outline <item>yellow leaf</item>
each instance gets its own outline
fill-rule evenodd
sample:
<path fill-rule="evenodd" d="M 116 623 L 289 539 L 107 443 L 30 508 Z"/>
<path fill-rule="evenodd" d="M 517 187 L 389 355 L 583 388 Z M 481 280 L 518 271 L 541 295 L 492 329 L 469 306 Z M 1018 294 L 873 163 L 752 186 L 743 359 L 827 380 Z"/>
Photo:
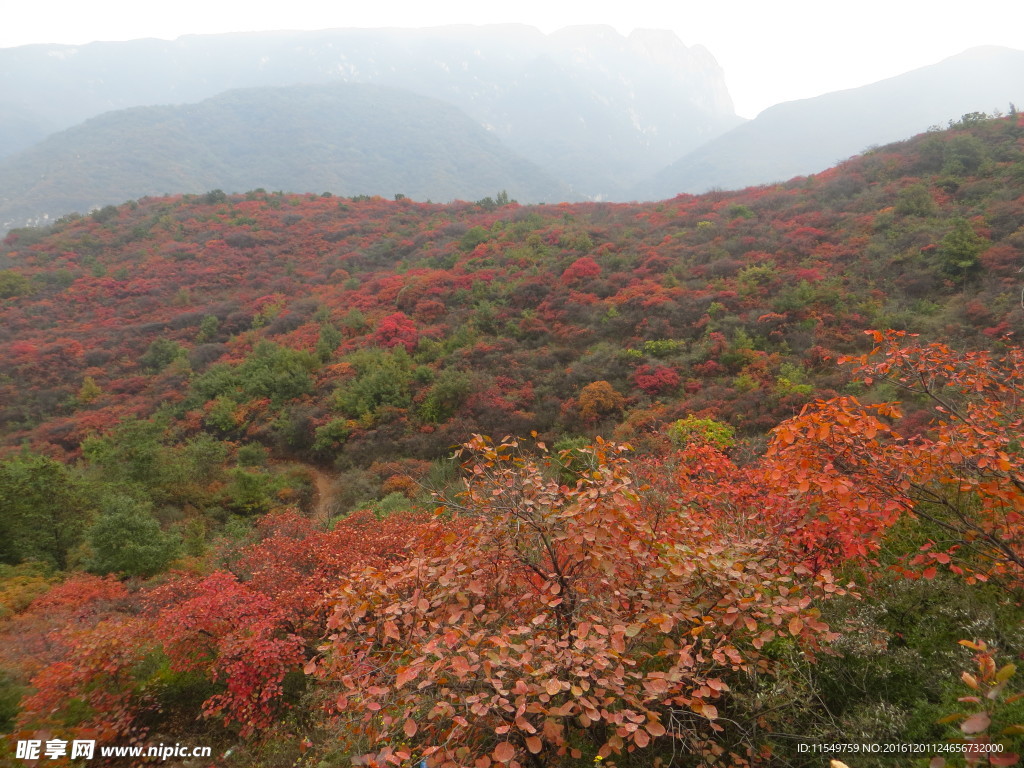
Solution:
<path fill-rule="evenodd" d="M 1016 673 L 1016 667 L 1014 664 L 1010 663 L 1001 668 L 996 674 L 995 678 L 998 684 L 1004 682 L 1011 678 Z"/>

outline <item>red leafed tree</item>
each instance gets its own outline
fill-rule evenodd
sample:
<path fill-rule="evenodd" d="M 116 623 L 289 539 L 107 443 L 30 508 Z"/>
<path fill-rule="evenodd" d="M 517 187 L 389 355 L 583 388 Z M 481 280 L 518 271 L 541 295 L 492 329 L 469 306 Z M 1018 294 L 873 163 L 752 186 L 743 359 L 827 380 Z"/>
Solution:
<path fill-rule="evenodd" d="M 151 621 L 137 617 L 119 616 L 105 620 L 87 629 L 70 628 L 62 631 L 61 643 L 65 650 L 64 660 L 47 665 L 30 681 L 35 692 L 22 702 L 19 721 L 23 727 L 45 732 L 54 728 L 106 741 L 139 742 L 146 735 L 146 728 L 139 724 L 139 717 L 154 706 L 138 675 L 138 670 L 148 653 L 154 650 Z"/>
<path fill-rule="evenodd" d="M 414 321 L 402 312 L 396 312 L 385 317 L 381 320 L 374 337 L 375 343 L 382 347 L 404 346 L 407 351 L 412 352 L 415 348 L 418 341 L 419 335 Z"/>
<path fill-rule="evenodd" d="M 291 630 L 312 644 L 321 638 L 324 630 L 324 613 L 319 602 L 340 576 L 369 565 L 384 566 L 389 560 L 404 558 L 413 532 L 426 521 L 423 516 L 412 514 L 395 515 L 381 520 L 369 511 L 353 512 L 328 531 L 317 530 L 311 520 L 292 510 L 265 515 L 255 524 L 259 541 L 246 546 L 232 561 L 232 571 L 245 581 L 245 587 L 268 598 L 288 617 Z"/>
<path fill-rule="evenodd" d="M 674 391 L 679 387 L 681 380 L 677 371 L 671 367 L 650 365 L 642 365 L 635 370 L 633 377 L 635 385 L 649 395 L 654 396 Z"/>
<path fill-rule="evenodd" d="M 140 741 L 146 733 L 138 718 L 154 705 L 139 674 L 140 663 L 154 648 L 151 620 L 141 616 L 123 584 L 114 579 L 87 575 L 75 575 L 41 595 L 26 609 L 5 621 L 0 636 L 0 661 L 8 671 L 24 675 L 34 692 L 22 701 L 18 718 L 19 738 L 39 738 L 39 733 L 61 732 L 123 743 Z"/>
<path fill-rule="evenodd" d="M 304 659 L 304 641 L 289 630 L 289 618 L 268 597 L 241 584 L 229 573 L 213 573 L 194 586 L 191 596 L 162 611 L 156 629 L 175 671 L 200 671 L 224 686 L 224 690 L 203 702 L 203 714 L 208 717 L 220 716 L 227 723 L 238 723 L 243 738 L 271 724 L 279 708 L 283 680 L 288 673 L 298 669 Z M 179 592 L 183 585 L 176 583 L 169 588 Z"/>
<path fill-rule="evenodd" d="M 583 279 L 595 277 L 601 274 L 601 266 L 591 257 L 587 256 L 583 256 L 572 263 L 562 274 L 562 282 L 568 284 Z"/>
<path fill-rule="evenodd" d="M 849 396 L 815 403 L 776 429 L 768 457 L 774 464 L 777 483 L 833 511 L 836 527 L 870 542 L 904 513 L 929 523 L 935 535 L 909 563 L 926 578 L 945 566 L 973 581 L 995 578 L 1014 585 L 1024 584 L 1024 455 L 1019 444 L 1024 422 L 1024 350 L 1008 346 L 1000 352 L 958 352 L 943 344 L 908 345 L 905 332 L 871 332 L 877 346 L 869 355 L 845 360 L 856 364 L 866 384 L 884 377 L 914 398 L 929 404 L 933 418 L 926 432 L 908 437 L 898 431 L 900 412 L 894 405 L 866 405 Z"/>
<path fill-rule="evenodd" d="M 835 589 L 827 575 L 817 581 L 774 541 L 754 536 L 726 538 L 675 508 L 651 503 L 632 475 L 626 447 L 598 441 L 573 486 L 558 483 L 546 453 L 530 456 L 509 438 L 497 445 L 478 436 L 461 450 L 467 477 L 465 493 L 443 506 L 455 519 L 416 539 L 410 558 L 389 567 L 369 568 L 343 578 L 333 596 L 328 641 L 316 674 L 336 685 L 335 726 L 340 734 L 358 734 L 373 752 L 363 756 L 363 764 L 401 764 L 428 756 L 431 766 L 562 765 L 583 756 L 608 756 L 673 743 L 712 759 L 723 751 L 716 741 L 720 703 L 729 696 L 729 678 L 757 663 L 764 643 L 780 634 L 810 641 L 828 630 L 811 604 L 813 596 Z M 564 471 L 568 454 L 557 465 Z"/>

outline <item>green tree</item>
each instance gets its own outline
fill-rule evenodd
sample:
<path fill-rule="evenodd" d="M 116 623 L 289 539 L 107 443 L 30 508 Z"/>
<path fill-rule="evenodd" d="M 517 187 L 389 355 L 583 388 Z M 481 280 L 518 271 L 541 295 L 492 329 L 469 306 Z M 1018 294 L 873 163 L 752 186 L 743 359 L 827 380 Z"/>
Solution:
<path fill-rule="evenodd" d="M 104 482 L 112 484 L 134 485 L 144 489 L 150 489 L 160 485 L 165 470 L 169 462 L 167 452 L 161 441 L 164 428 L 152 421 L 130 420 L 119 425 L 107 435 L 87 437 L 82 443 L 82 454 Z"/>
<path fill-rule="evenodd" d="M 292 399 L 313 392 L 313 380 L 310 374 L 317 366 L 316 358 L 309 352 L 283 347 L 268 341 L 261 341 L 237 370 L 243 390 L 251 397 L 268 397 L 278 404 L 285 400 Z"/>
<path fill-rule="evenodd" d="M 68 568 L 68 552 L 81 541 L 92 514 L 86 483 L 64 464 L 40 455 L 25 453 L 0 464 L 0 561 L 10 563 L 32 560 L 48 562 L 62 569 Z"/>
<path fill-rule="evenodd" d="M 31 284 L 25 276 L 13 270 L 0 270 L 0 299 L 10 298 L 26 294 L 30 291 Z"/>
<path fill-rule="evenodd" d="M 400 346 L 387 351 L 373 348 L 361 350 L 350 356 L 348 360 L 359 374 L 335 393 L 334 402 L 337 408 L 352 418 L 371 415 L 383 407 L 406 408 L 411 404 L 412 362 L 406 350 Z"/>
<path fill-rule="evenodd" d="M 979 138 L 970 134 L 955 135 L 946 143 L 943 154 L 943 162 L 942 172 L 949 175 L 960 176 L 977 172 L 987 156 L 986 146 Z M 965 114 L 964 119 L 970 117 Z"/>
<path fill-rule="evenodd" d="M 220 326 L 220 322 L 218 317 L 214 315 L 205 315 L 200 322 L 199 332 L 195 340 L 200 343 L 205 343 L 210 341 L 215 338 Z"/>
<path fill-rule="evenodd" d="M 323 321 L 321 325 L 315 351 L 318 359 L 322 362 L 327 362 L 331 357 L 343 339 L 343 335 L 333 324 L 328 321 Z"/>
<path fill-rule="evenodd" d="M 969 221 L 963 218 L 958 218 L 953 221 L 953 230 L 942 239 L 937 250 L 942 271 L 956 280 L 961 281 L 974 274 L 980 266 L 979 256 L 987 247 L 988 241 L 976 233 Z"/>
<path fill-rule="evenodd" d="M 163 531 L 151 512 L 151 503 L 137 500 L 126 495 L 116 494 L 104 500 L 100 516 L 89 530 L 88 537 L 93 552 L 88 564 L 88 569 L 99 574 L 116 573 L 131 577 L 148 577 L 165 570 L 178 553 L 180 544 L 179 537 Z"/>
<path fill-rule="evenodd" d="M 86 376 L 78 393 L 77 398 L 80 403 L 90 403 L 97 399 L 103 393 L 95 380 L 92 376 Z"/>
<path fill-rule="evenodd" d="M 706 444 L 724 452 L 735 444 L 735 429 L 730 425 L 708 418 L 698 418 L 692 414 L 682 419 L 677 420 L 668 426 L 667 433 L 672 442 L 679 447 L 684 447 L 691 444 Z"/>
<path fill-rule="evenodd" d="M 186 353 L 183 347 L 175 341 L 164 338 L 158 338 L 151 343 L 144 354 L 140 358 L 140 363 L 149 370 L 155 372 L 161 371 L 177 358 L 185 357 Z"/>
<path fill-rule="evenodd" d="M 449 368 L 442 371 L 427 394 L 420 408 L 420 415 L 425 421 L 440 423 L 450 419 L 472 391 L 472 385 L 469 373 Z"/>
<path fill-rule="evenodd" d="M 923 184 L 914 184 L 900 191 L 894 207 L 897 214 L 926 217 L 934 215 L 938 212 L 938 208 L 928 188 Z"/>

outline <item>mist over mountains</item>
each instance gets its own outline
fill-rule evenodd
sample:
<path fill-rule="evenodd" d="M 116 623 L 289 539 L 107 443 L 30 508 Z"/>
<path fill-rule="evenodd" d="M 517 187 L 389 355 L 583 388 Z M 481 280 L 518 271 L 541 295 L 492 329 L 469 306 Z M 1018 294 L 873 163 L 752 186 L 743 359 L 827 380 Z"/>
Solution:
<path fill-rule="evenodd" d="M 479 199 L 503 189 L 513 196 L 531 200 L 566 200 L 569 190 L 537 166 L 511 151 L 491 134 L 452 105 L 400 89 L 365 84 L 339 83 L 326 85 L 236 89 L 192 105 L 139 107 L 107 113 L 54 135 L 1 163 L 0 224 L 41 220 L 41 212 L 86 211 L 124 200 L 179 192 L 201 193 L 215 188 L 326 191 L 347 195 L 406 195 L 418 200 Z"/>
<path fill-rule="evenodd" d="M 147 195 L 261 188 L 316 193 L 406 195 L 423 200 L 475 199 L 505 190 L 524 203 L 561 200 L 649 200 L 717 188 L 740 188 L 818 172 L 875 144 L 902 139 L 968 112 L 1007 109 L 1011 102 L 1024 103 L 1024 52 L 1001 48 L 981 48 L 876 84 L 772 107 L 750 122 L 735 115 L 722 70 L 706 48 L 684 45 L 672 32 L 639 30 L 626 37 L 605 26 L 570 27 L 548 35 L 524 24 L 406 29 L 356 29 L 193 36 L 77 46 L 35 45 L 0 50 L 0 231 Z"/>
<path fill-rule="evenodd" d="M 638 31 L 626 38 L 608 27 L 571 27 L 549 35 L 523 25 L 441 27 L 421 30 L 359 29 L 182 37 L 175 41 L 146 40 L 78 46 L 42 45 L 0 50 L 0 71 L 5 73 L 0 95 L 0 155 L 8 155 L 52 133 L 104 112 L 133 106 L 195 102 L 233 88 L 340 82 L 368 83 L 406 89 L 453 104 L 520 153 L 564 179 L 580 197 L 599 197 L 614 194 L 738 123 L 721 71 L 713 57 L 701 47 L 686 48 L 673 33 Z M 594 162 L 595 153 L 605 158 L 599 165 Z"/>
<path fill-rule="evenodd" d="M 783 103 L 763 111 L 756 118 L 699 147 L 632 191 L 637 199 L 658 199 L 682 193 L 702 193 L 714 187 L 733 189 L 779 181 L 824 170 L 870 146 L 898 141 L 971 112 L 1006 111 L 1012 102 L 1024 106 L 1024 51 L 995 47 L 975 48 L 929 66 L 859 88 L 833 92 L 814 98 Z"/>

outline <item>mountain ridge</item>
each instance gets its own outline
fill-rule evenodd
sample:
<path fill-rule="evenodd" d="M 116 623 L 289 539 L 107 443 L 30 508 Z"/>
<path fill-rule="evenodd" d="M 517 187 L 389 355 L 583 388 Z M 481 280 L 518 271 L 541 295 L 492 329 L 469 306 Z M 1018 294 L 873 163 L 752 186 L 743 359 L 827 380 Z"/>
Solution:
<path fill-rule="evenodd" d="M 524 25 L 487 25 L 408 29 L 348 29 L 290 33 L 188 36 L 175 40 L 0 49 L 0 99 L 0 136 L 0 155 L 22 148 L 34 129 L 36 139 L 110 109 L 174 102 L 195 102 L 230 88 L 348 81 L 400 87 L 454 104 L 503 140 L 510 149 L 528 157 L 565 181 L 579 197 L 595 198 L 615 196 L 680 155 L 739 122 L 729 99 L 721 69 L 706 49 L 690 49 L 674 36 L 659 39 L 653 54 L 649 34 L 626 38 L 608 27 L 571 27 L 549 35 Z M 660 64 L 668 58 L 675 63 L 670 71 Z M 594 156 L 607 159 L 594 165 Z"/>
<path fill-rule="evenodd" d="M 1024 50 L 982 45 L 924 67 L 860 87 L 770 106 L 754 118 L 689 153 L 632 190 L 638 199 L 658 199 L 681 193 L 700 193 L 713 188 L 739 189 L 751 185 L 777 182 L 823 170 L 874 145 L 889 143 L 923 132 L 931 126 L 957 120 L 964 114 L 1005 108 L 1013 101 L 1024 103 Z"/>
<path fill-rule="evenodd" d="M 408 195 L 423 200 L 479 199 L 504 189 L 513 196 L 530 202 L 570 196 L 567 190 L 532 163 L 518 156 L 452 105 L 395 88 L 363 84 L 341 83 L 328 85 L 235 89 L 195 104 L 137 107 L 101 115 L 51 137 L 33 148 L 0 161 L 0 230 L 50 220 L 73 211 L 85 212 L 131 198 L 181 192 L 199 193 L 218 188 L 234 191 L 262 188 L 295 192 L 315 191 L 342 194 Z"/>

